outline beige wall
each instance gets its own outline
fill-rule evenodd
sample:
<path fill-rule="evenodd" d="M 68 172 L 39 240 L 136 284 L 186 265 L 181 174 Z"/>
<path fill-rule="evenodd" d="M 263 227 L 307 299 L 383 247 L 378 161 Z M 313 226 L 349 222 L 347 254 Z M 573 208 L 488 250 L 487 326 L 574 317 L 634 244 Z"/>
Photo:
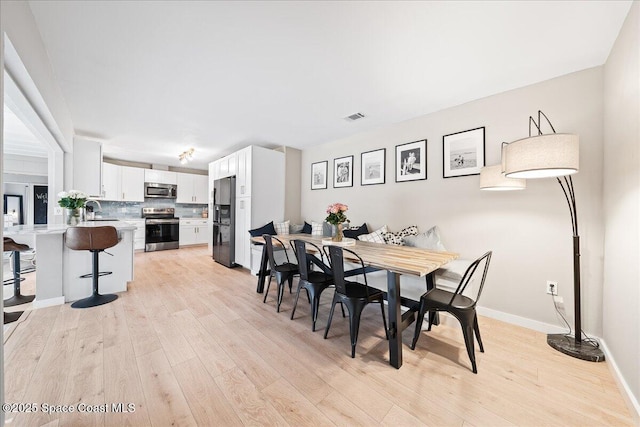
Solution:
<path fill-rule="evenodd" d="M 485 308 L 531 320 L 559 326 L 550 297 L 545 292 L 546 280 L 558 280 L 559 295 L 563 297 L 569 319 L 573 318 L 572 265 L 572 236 L 569 212 L 560 187 L 554 179 L 530 180 L 524 192 L 479 192 L 479 176 L 442 179 L 442 135 L 482 126 L 486 126 L 486 158 L 488 166 L 500 162 L 501 141 L 510 141 L 527 136 L 529 116 L 541 109 L 549 116 L 557 131 L 579 134 L 581 147 L 580 172 L 575 177 L 582 244 L 583 328 L 596 336 L 602 333 L 602 289 L 603 225 L 602 202 L 603 105 L 602 67 L 597 67 L 483 99 L 367 133 L 332 142 L 302 151 L 302 216 L 306 221 L 323 219 L 326 205 L 337 202 L 349 204 L 348 216 L 355 225 L 366 221 L 373 229 L 387 224 L 393 232 L 415 223 L 422 231 L 435 224 L 441 227 L 445 247 L 461 254 L 462 258 L 473 259 L 488 250 L 494 251 L 487 284 L 480 304 Z M 394 169 L 395 145 L 424 139 L 428 139 L 428 179 L 424 181 L 396 183 Z M 311 162 L 328 160 L 331 172 L 333 158 L 355 155 L 354 187 L 333 189 L 329 172 L 329 190 L 309 190 Z M 360 152 L 386 147 L 386 185 L 360 186 Z"/>
<path fill-rule="evenodd" d="M 604 338 L 614 361 L 635 398 L 636 412 L 640 412 L 638 405 L 640 396 L 640 193 L 640 3 L 634 3 L 611 52 L 604 69 L 604 127 L 605 131 L 604 166 L 604 207 L 605 220 L 603 322 Z"/>

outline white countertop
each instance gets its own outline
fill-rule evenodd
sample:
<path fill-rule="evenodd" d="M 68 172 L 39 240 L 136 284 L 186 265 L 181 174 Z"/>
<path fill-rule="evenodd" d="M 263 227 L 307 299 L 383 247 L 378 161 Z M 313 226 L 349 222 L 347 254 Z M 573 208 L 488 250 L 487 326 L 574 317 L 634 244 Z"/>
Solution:
<path fill-rule="evenodd" d="M 30 225 L 32 226 L 23 225 L 13 226 L 4 228 L 4 236 L 27 234 L 62 234 L 71 226 L 64 224 L 48 224 L 46 225 Z M 83 227 L 113 226 L 119 231 L 135 230 L 136 226 L 124 220 L 122 221 L 88 221 L 79 223 L 78 226 Z"/>

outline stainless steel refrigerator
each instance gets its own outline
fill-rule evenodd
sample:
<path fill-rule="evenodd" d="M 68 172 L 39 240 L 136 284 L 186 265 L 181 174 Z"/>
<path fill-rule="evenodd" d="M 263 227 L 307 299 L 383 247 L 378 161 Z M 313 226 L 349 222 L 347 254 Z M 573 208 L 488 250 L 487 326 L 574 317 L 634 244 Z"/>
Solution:
<path fill-rule="evenodd" d="M 214 181 L 213 220 L 213 257 L 215 261 L 228 267 L 235 267 L 235 186 L 236 179 L 234 175 L 233 177 L 224 178 Z"/>

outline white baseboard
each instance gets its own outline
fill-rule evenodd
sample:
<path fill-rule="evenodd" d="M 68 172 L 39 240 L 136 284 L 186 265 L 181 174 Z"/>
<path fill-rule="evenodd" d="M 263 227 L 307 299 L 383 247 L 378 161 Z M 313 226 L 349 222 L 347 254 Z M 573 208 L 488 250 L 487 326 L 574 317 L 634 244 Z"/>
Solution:
<path fill-rule="evenodd" d="M 632 392 L 620 371 L 604 340 L 602 338 L 591 335 L 598 340 L 605 355 L 605 359 L 620 390 L 634 420 L 634 425 L 640 425 L 640 404 Z M 566 328 L 562 328 L 556 325 L 549 324 L 507 313 L 502 312 L 484 307 L 477 306 L 477 314 L 488 317 L 541 332 L 546 333 L 567 333 Z"/>
<path fill-rule="evenodd" d="M 63 305 L 65 303 L 65 299 L 64 295 L 59 297 L 40 300 L 37 299 L 32 302 L 32 307 L 35 309 L 43 308 L 48 307 L 59 305 Z"/>
<path fill-rule="evenodd" d="M 544 333 L 566 333 L 568 329 L 554 325 L 534 320 L 511 314 L 502 312 L 484 307 L 477 306 L 477 313 L 480 315 L 503 321 L 512 324 L 524 327 Z"/>
<path fill-rule="evenodd" d="M 640 425 L 640 403 L 636 397 L 633 394 L 626 381 L 622 375 L 614 358 L 609 350 L 605 340 L 599 339 L 601 349 L 602 349 L 605 354 L 605 359 L 608 363 L 608 365 L 619 388 L 622 392 L 622 394 L 634 420 L 634 425 Z"/>

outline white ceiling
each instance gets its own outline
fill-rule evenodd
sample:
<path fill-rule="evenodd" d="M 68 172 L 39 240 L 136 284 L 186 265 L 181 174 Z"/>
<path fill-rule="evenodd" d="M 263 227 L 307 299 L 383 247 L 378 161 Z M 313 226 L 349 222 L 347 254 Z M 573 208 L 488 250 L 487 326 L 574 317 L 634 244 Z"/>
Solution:
<path fill-rule="evenodd" d="M 394 123 L 462 103 L 604 63 L 632 1 L 396 2 L 269 2 L 33 1 L 29 2 L 78 134 L 102 139 L 106 157 L 178 166 L 177 154 L 192 146 L 196 149 L 195 167 L 205 168 L 207 162 L 249 144 L 303 148 Z M 343 118 L 358 111 L 367 117 L 356 122 L 346 122 Z"/>

